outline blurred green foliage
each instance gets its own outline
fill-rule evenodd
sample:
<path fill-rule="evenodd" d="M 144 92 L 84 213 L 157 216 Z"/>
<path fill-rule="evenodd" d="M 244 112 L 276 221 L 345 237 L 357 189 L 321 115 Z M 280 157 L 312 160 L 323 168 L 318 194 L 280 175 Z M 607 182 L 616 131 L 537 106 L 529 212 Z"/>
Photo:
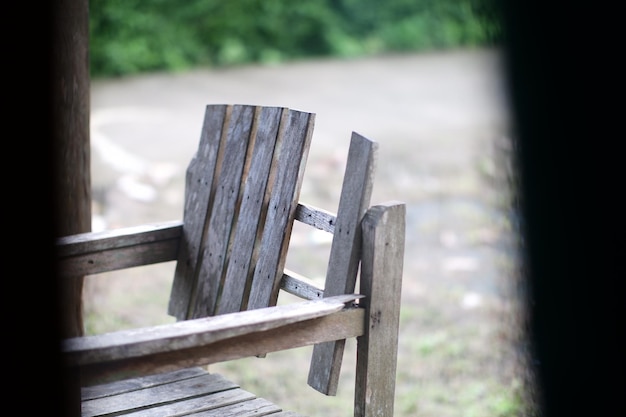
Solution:
<path fill-rule="evenodd" d="M 90 0 L 90 61 L 92 77 L 115 76 L 155 70 L 176 70 L 199 66 L 222 66 L 256 62 L 269 63 L 308 57 L 333 56 L 347 57 L 398 51 L 416 51 L 457 47 L 483 46 L 500 42 L 500 26 L 493 0 L 309 0 L 290 1 L 270 0 L 187 0 L 183 2 L 168 0 Z"/>

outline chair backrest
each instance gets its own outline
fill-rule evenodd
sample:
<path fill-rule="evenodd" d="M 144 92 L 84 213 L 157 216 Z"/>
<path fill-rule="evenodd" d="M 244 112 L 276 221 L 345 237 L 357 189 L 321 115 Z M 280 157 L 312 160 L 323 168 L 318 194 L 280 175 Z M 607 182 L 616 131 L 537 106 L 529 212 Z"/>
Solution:
<path fill-rule="evenodd" d="M 340 200 L 336 215 L 302 203 L 298 200 L 314 124 L 314 114 L 274 107 L 209 105 L 207 109 L 198 150 L 187 170 L 183 229 L 174 281 L 170 298 L 169 313 L 181 320 L 259 308 L 275 305 L 280 287 L 302 298 L 319 298 L 354 292 L 361 255 L 361 221 L 369 206 L 378 144 L 356 133 L 352 134 Z M 324 289 L 311 287 L 296 274 L 283 270 L 294 219 L 333 234 Z M 309 385 L 322 393 L 334 395 L 337 389 L 345 340 L 316 344 L 309 373 Z"/>
<path fill-rule="evenodd" d="M 271 306 L 276 302 L 314 125 L 315 114 L 282 108 L 241 105 L 208 105 L 206 111 L 199 147 L 187 170 L 183 223 L 183 233 L 168 310 L 169 314 L 181 320 Z"/>

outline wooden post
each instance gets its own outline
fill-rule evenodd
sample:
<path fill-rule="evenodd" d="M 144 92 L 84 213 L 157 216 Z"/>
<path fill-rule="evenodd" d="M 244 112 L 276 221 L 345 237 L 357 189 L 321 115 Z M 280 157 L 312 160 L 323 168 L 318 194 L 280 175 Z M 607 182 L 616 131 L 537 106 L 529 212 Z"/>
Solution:
<path fill-rule="evenodd" d="M 59 0 L 54 3 L 52 22 L 51 96 L 55 171 L 54 176 L 55 192 L 56 234 L 60 236 L 91 231 L 91 192 L 89 122 L 90 106 L 89 49 L 89 0 Z M 83 277 L 76 277 L 61 284 L 62 316 L 62 332 L 64 337 L 83 335 L 82 300 Z"/>
<path fill-rule="evenodd" d="M 367 213 L 362 222 L 363 248 L 363 256 L 361 264 L 361 293 L 366 296 L 362 301 L 366 311 L 366 319 L 365 334 L 357 338 L 357 365 L 355 395 L 355 417 L 393 417 L 396 374 L 401 290 L 405 237 L 405 203 L 392 202 L 372 207 Z"/>
<path fill-rule="evenodd" d="M 90 103 L 89 50 L 89 0 L 56 0 L 51 11 L 51 54 L 50 95 L 54 175 L 54 192 L 55 234 L 59 236 L 91 231 L 91 186 L 89 125 Z M 60 336 L 64 338 L 83 335 L 82 293 L 84 277 L 78 276 L 61 282 L 59 286 L 60 316 Z M 67 371 L 62 390 L 65 406 L 64 414 L 71 417 L 80 416 L 81 411 L 79 377 L 75 372 Z"/>

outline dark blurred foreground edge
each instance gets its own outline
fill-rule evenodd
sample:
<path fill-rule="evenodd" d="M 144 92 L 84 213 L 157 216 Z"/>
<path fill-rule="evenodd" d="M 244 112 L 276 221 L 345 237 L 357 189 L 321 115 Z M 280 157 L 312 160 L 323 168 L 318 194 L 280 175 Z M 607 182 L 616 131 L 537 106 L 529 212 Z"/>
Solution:
<path fill-rule="evenodd" d="M 5 409 L 16 415 L 31 416 L 65 416 L 76 415 L 76 405 L 69 407 L 68 395 L 74 395 L 76 391 L 71 389 L 70 381 L 62 367 L 59 345 L 60 337 L 59 280 L 55 273 L 53 246 L 55 231 L 53 172 L 53 126 L 51 102 L 51 43 L 53 2 L 43 2 L 35 4 L 15 2 L 10 17 L 17 25 L 4 25 L 3 113 L 2 184 L 2 221 L 4 234 L 2 256 L 2 336 L 4 380 L 2 391 Z"/>
<path fill-rule="evenodd" d="M 618 84 L 623 86 L 623 73 L 618 72 L 619 36 L 613 28 L 620 27 L 618 8 L 586 2 L 549 2 L 516 0 L 504 2 L 503 15 L 507 66 L 518 158 L 525 258 L 524 266 L 529 292 L 530 336 L 534 346 L 533 363 L 536 367 L 540 408 L 544 416 L 626 416 L 625 356 L 624 283 L 626 276 L 626 239 L 624 225 L 624 159 L 623 97 L 616 96 Z"/>
<path fill-rule="evenodd" d="M 529 308 L 543 416 L 625 416 L 626 397 L 624 355 L 624 294 L 622 282 L 626 278 L 624 244 L 623 166 L 621 97 L 616 95 L 623 75 L 617 70 L 621 36 L 610 31 L 621 27 L 617 7 L 564 2 L 562 8 L 548 2 L 508 0 L 503 8 L 508 66 L 520 167 L 527 278 L 531 296 Z M 52 147 L 49 90 L 48 5 L 38 5 L 34 14 L 25 10 L 20 15 L 29 17 L 29 27 L 39 29 L 37 40 L 21 36 L 5 50 L 11 62 L 6 81 L 13 85 L 10 94 L 9 125 L 20 127 L 6 137 L 5 183 L 4 218 L 8 232 L 5 276 L 5 358 L 11 379 L 5 386 L 5 397 L 22 406 L 21 415 L 67 415 L 68 379 L 62 370 L 58 346 L 60 332 L 57 295 L 59 283 L 53 269 L 53 226 Z"/>

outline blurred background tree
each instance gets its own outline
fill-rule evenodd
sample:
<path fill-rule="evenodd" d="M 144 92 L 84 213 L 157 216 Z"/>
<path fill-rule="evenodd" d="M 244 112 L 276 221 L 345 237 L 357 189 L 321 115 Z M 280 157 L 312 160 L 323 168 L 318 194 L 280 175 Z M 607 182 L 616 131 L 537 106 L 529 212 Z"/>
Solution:
<path fill-rule="evenodd" d="M 375 0 L 301 0 L 297 2 L 273 0 L 189 0 L 182 2 L 163 0 L 90 0 L 90 53 L 91 77 L 110 77 L 150 71 L 173 71 L 202 66 L 223 66 L 250 63 L 273 63 L 312 57 L 351 57 L 393 52 L 413 52 L 437 49 L 490 46 L 499 43 L 501 38 L 500 21 L 492 0 L 390 0 L 382 2 Z"/>

